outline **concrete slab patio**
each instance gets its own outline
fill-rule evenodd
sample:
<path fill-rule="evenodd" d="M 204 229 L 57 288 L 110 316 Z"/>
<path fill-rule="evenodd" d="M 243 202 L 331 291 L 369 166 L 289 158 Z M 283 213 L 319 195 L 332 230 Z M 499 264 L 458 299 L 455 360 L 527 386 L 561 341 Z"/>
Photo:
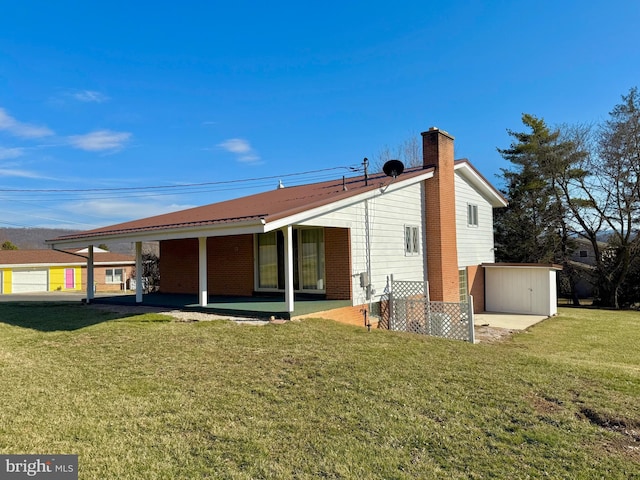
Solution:
<path fill-rule="evenodd" d="M 474 314 L 474 326 L 487 326 L 495 328 L 500 328 L 512 330 L 524 330 L 548 318 L 547 316 L 537 315 L 530 315 L 503 313 L 487 312 Z"/>

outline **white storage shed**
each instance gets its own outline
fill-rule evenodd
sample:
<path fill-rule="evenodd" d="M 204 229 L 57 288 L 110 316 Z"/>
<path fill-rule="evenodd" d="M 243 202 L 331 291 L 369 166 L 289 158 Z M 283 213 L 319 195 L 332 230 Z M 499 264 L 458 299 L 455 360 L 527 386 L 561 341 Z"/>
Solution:
<path fill-rule="evenodd" d="M 562 270 L 561 266 L 554 264 L 527 264 L 505 263 L 484 263 L 485 275 L 485 310 L 489 312 L 541 315 L 552 316 L 557 314 L 557 271 Z"/>

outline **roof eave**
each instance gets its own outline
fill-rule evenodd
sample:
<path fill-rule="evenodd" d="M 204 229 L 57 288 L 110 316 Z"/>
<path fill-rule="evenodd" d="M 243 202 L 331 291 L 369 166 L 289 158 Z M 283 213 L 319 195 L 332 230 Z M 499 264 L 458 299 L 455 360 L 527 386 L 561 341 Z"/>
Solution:
<path fill-rule="evenodd" d="M 455 171 L 459 171 L 468 181 L 480 191 L 494 208 L 499 208 L 508 206 L 508 202 L 502 194 L 489 182 L 486 179 L 468 160 L 463 159 L 461 160 L 457 160 L 454 167 Z"/>
<path fill-rule="evenodd" d="M 44 241 L 53 248 L 66 248 L 91 245 L 110 242 L 132 242 L 155 241 L 188 238 L 231 235 L 237 234 L 260 233 L 264 231 L 265 219 L 256 219 L 249 221 L 195 226 L 189 227 L 172 226 L 168 228 L 138 229 L 127 231 L 102 232 L 94 234 L 86 234 L 71 238 L 58 238 Z"/>

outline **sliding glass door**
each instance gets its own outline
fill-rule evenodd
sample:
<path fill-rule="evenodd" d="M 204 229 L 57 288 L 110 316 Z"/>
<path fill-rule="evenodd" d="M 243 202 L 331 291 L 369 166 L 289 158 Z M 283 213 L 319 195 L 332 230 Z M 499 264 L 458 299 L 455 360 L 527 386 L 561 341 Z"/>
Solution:
<path fill-rule="evenodd" d="M 325 289 L 324 272 L 325 267 L 324 230 L 320 228 L 302 228 L 293 230 L 294 286 L 295 291 L 322 293 Z M 257 285 L 259 290 L 284 290 L 285 273 L 284 266 L 284 238 L 282 230 L 257 235 Z"/>

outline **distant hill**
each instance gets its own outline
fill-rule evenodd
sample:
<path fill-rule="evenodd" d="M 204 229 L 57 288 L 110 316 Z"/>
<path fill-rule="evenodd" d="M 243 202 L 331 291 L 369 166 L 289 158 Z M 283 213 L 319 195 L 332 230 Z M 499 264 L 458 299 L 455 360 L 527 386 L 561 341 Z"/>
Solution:
<path fill-rule="evenodd" d="M 45 240 L 52 239 L 60 236 L 72 234 L 79 230 L 36 228 L 0 228 L 0 245 L 4 242 L 8 240 L 22 250 L 31 249 L 48 249 L 51 247 L 45 243 Z M 131 242 L 122 242 L 120 243 L 106 244 L 110 251 L 117 253 L 134 254 L 135 248 Z M 152 245 L 150 246 L 145 243 L 145 251 L 154 250 Z"/>
<path fill-rule="evenodd" d="M 54 238 L 59 236 L 71 234 L 77 232 L 77 230 L 38 228 L 0 228 L 0 244 L 8 240 L 20 249 L 36 249 L 51 248 L 45 244 L 45 240 Z"/>

